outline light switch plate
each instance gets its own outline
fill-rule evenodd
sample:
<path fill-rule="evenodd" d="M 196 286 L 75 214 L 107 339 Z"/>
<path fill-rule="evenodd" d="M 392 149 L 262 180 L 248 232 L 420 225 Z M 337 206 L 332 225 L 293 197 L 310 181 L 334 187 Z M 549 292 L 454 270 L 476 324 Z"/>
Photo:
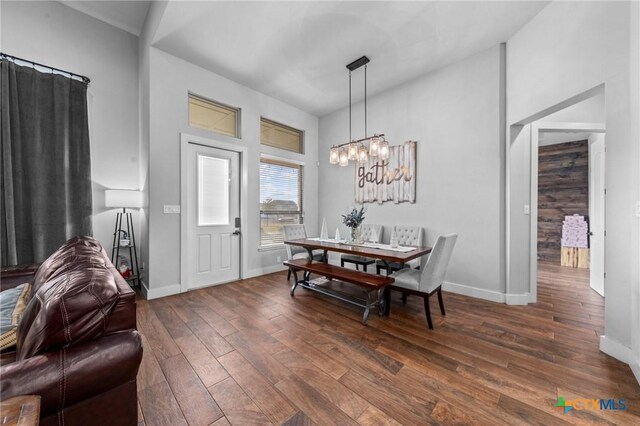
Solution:
<path fill-rule="evenodd" d="M 635 215 L 636 217 L 640 217 L 640 201 L 636 201 L 635 208 Z"/>
<path fill-rule="evenodd" d="M 180 212 L 180 205 L 164 205 L 164 213 L 167 214 L 179 214 Z"/>
<path fill-rule="evenodd" d="M 530 205 L 524 205 L 524 213 L 525 215 L 529 215 L 530 213 Z"/>

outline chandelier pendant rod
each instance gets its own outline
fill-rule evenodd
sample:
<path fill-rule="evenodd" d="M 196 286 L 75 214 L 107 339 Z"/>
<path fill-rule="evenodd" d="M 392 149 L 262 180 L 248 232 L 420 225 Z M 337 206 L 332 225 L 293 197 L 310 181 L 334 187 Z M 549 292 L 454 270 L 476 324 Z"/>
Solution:
<path fill-rule="evenodd" d="M 365 62 L 364 69 L 364 120 L 365 140 L 368 136 L 367 129 L 367 66 Z"/>
<path fill-rule="evenodd" d="M 349 141 L 353 140 L 352 139 L 352 87 L 351 70 L 349 70 Z"/>

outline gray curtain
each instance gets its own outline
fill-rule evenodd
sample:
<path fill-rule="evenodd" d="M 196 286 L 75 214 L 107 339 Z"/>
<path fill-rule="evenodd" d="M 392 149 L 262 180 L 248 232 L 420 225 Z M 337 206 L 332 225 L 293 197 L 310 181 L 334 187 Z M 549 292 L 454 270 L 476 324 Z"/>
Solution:
<path fill-rule="evenodd" d="M 41 262 L 68 239 L 77 235 L 91 235 L 92 197 L 91 193 L 90 148 L 88 128 L 86 84 L 62 75 L 40 72 L 30 67 L 20 66 L 3 58 L 0 62 L 1 186 L 0 212 L 1 258 L 2 266 Z"/>

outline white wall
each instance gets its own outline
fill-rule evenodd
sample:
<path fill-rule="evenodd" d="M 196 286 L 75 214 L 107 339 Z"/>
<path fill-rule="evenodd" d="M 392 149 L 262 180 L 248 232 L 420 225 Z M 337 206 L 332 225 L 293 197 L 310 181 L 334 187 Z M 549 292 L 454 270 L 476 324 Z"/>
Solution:
<path fill-rule="evenodd" d="M 93 186 L 94 236 L 110 251 L 112 242 L 116 210 L 104 210 L 104 188 L 138 189 L 140 185 L 139 174 L 138 113 L 138 52 L 137 37 L 79 12 L 58 2 L 10 2 L 0 1 L 2 46 L 3 52 L 89 77 L 91 81 L 88 91 Z"/>
<path fill-rule="evenodd" d="M 544 122 L 571 122 L 594 123 L 605 123 L 606 119 L 606 113 L 604 85 L 598 93 L 591 97 L 583 101 L 563 109 L 555 113 L 546 116 L 539 121 Z"/>
<path fill-rule="evenodd" d="M 640 182 L 640 2 L 633 2 L 631 6 L 630 21 L 630 43 L 629 47 L 630 57 L 630 88 L 631 100 L 630 104 L 631 132 L 630 139 L 635 142 L 635 154 L 636 162 L 633 179 L 636 183 Z M 633 268 L 632 277 L 632 302 L 631 325 L 631 350 L 630 363 L 636 378 L 640 383 L 640 262 L 636 261 L 634 265 L 629 265 Z M 640 217 L 636 217 L 634 233 L 635 249 L 632 256 L 636 260 L 640 258 Z M 636 202 L 640 204 L 640 184 L 637 184 L 636 193 Z"/>
<path fill-rule="evenodd" d="M 150 299 L 179 291 L 180 277 L 180 215 L 163 213 L 163 205 L 180 203 L 180 132 L 248 147 L 247 162 L 249 176 L 248 197 L 248 218 L 243 223 L 242 232 L 247 239 L 248 257 L 243 278 L 283 269 L 281 262 L 277 262 L 276 256 L 286 257 L 284 248 L 273 251 L 259 251 L 259 155 L 264 152 L 284 158 L 297 159 L 304 162 L 304 198 L 305 223 L 310 234 L 318 234 L 317 201 L 318 170 L 316 166 L 317 156 L 318 122 L 316 117 L 154 48 L 150 48 L 150 109 L 149 226 L 149 276 L 147 294 Z M 225 104 L 241 108 L 241 139 L 236 139 L 218 135 L 188 126 L 188 95 L 189 91 Z M 303 156 L 260 145 L 260 120 L 262 116 L 304 131 L 306 152 Z"/>
<path fill-rule="evenodd" d="M 426 244 L 433 245 L 438 235 L 457 231 L 459 236 L 447 276 L 449 289 L 495 300 L 504 298 L 502 202 L 502 154 L 500 116 L 500 45 L 488 50 L 371 98 L 368 102 L 369 133 L 384 132 L 391 145 L 400 144 L 407 140 L 417 140 L 417 202 L 413 204 L 367 204 L 366 222 L 385 225 L 385 240 L 389 238 L 390 228 L 395 224 L 408 224 L 422 226 L 426 232 Z M 320 118 L 320 152 L 319 219 L 325 217 L 331 235 L 341 223 L 340 215 L 354 204 L 354 164 L 344 168 L 327 163 L 330 145 L 348 141 L 348 108 Z M 363 104 L 357 104 L 353 111 L 354 138 L 363 137 Z M 362 88 L 361 75 L 357 70 L 353 75 L 353 88 Z M 375 73 L 375 61 L 369 65 L 368 73 Z"/>
<path fill-rule="evenodd" d="M 139 55 L 138 59 L 139 75 L 139 115 L 140 137 L 140 188 L 146 201 L 145 206 L 141 211 L 141 240 L 145 247 L 149 247 L 149 221 L 148 210 L 149 202 L 149 162 L 150 140 L 150 59 L 151 43 L 167 6 L 167 2 L 161 1 L 154 1 L 150 5 L 138 42 Z M 148 288 L 148 279 L 149 251 L 144 250 L 141 261 L 145 269 L 142 280 L 143 288 Z"/>
<path fill-rule="evenodd" d="M 631 345 L 631 287 L 632 269 L 638 267 L 638 257 L 632 255 L 634 251 L 630 232 L 633 228 L 633 205 L 638 192 L 638 181 L 633 179 L 638 163 L 635 153 L 637 142 L 630 137 L 630 73 L 629 18 L 630 4 L 626 2 L 552 2 L 507 42 L 507 125 L 529 121 L 542 111 L 601 84 L 605 84 L 607 142 L 606 173 L 607 198 L 606 213 L 607 237 L 606 241 L 605 334 L 612 347 L 627 348 Z M 511 230 L 510 285 L 513 292 L 526 292 L 529 280 L 527 267 L 520 264 L 523 259 L 529 259 L 529 220 L 522 213 L 522 204 L 513 201 L 509 218 Z M 510 183 L 512 200 L 521 196 L 519 190 L 525 190 L 527 200 L 529 196 L 529 174 L 516 167 L 523 155 L 525 164 L 530 159 L 529 138 L 520 137 L 512 142 Z"/>

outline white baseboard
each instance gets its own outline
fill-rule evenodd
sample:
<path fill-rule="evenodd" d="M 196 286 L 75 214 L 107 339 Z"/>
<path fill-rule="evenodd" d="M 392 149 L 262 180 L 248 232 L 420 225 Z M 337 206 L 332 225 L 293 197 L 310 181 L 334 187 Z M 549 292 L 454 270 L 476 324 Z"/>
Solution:
<path fill-rule="evenodd" d="M 144 296 L 147 300 L 155 299 L 172 295 L 181 293 L 181 284 L 175 284 L 158 288 L 149 289 L 144 281 L 142 283 L 142 292 Z"/>
<path fill-rule="evenodd" d="M 247 272 L 244 277 L 246 279 L 255 277 L 268 274 L 287 270 L 287 268 L 281 264 L 274 265 L 260 268 L 255 268 Z"/>
<path fill-rule="evenodd" d="M 606 354 L 611 356 L 623 362 L 631 365 L 631 350 L 627 347 L 620 343 L 614 340 L 609 338 L 605 335 L 600 335 L 600 350 Z"/>
<path fill-rule="evenodd" d="M 469 286 L 445 281 L 442 286 L 443 290 L 458 294 L 490 301 L 501 303 L 505 303 L 505 294 L 503 293 L 490 290 L 481 289 L 474 287 Z"/>
<path fill-rule="evenodd" d="M 149 289 L 146 283 L 142 280 L 142 292 L 145 298 L 149 300 L 169 296 L 181 293 L 181 284 L 175 284 L 158 288 Z M 246 274 L 244 278 L 250 278 L 258 276 L 286 270 L 286 267 L 280 264 L 276 264 L 268 267 L 252 269 Z"/>

